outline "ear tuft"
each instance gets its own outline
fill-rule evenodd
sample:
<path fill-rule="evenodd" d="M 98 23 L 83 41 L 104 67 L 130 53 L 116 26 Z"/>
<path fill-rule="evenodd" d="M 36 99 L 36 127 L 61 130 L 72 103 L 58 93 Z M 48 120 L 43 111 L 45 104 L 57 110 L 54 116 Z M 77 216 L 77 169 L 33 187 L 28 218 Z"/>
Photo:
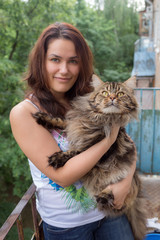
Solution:
<path fill-rule="evenodd" d="M 136 75 L 135 75 L 131 77 L 123 83 L 125 84 L 125 85 L 132 89 L 134 89 L 136 86 Z"/>
<path fill-rule="evenodd" d="M 104 83 L 97 75 L 93 74 L 92 77 L 92 86 L 95 88 L 99 86 Z"/>

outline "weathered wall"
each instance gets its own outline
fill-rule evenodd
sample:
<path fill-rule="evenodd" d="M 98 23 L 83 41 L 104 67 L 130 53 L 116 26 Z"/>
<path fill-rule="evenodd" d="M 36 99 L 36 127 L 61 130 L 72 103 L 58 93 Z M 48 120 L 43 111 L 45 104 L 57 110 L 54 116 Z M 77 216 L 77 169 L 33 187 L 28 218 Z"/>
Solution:
<path fill-rule="evenodd" d="M 156 65 L 155 82 L 155 87 L 160 87 L 160 0 L 154 0 L 154 9 L 153 7 L 154 15 L 153 13 L 154 17 L 154 44 L 156 56 Z"/>

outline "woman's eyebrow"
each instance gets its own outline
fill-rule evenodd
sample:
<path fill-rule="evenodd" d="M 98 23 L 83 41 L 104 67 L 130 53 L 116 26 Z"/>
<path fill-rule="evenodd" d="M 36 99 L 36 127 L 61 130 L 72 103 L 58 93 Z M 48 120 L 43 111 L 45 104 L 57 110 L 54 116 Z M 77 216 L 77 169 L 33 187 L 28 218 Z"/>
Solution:
<path fill-rule="evenodd" d="M 70 59 L 74 59 L 79 57 L 77 56 L 73 56 L 73 57 L 68 58 Z"/>
<path fill-rule="evenodd" d="M 51 54 L 47 57 L 51 57 L 62 58 L 61 56 L 55 54 Z M 69 57 L 69 59 L 74 59 L 79 57 L 77 56 L 73 56 Z"/>
<path fill-rule="evenodd" d="M 52 57 L 63 58 L 55 54 L 50 54 L 49 57 Z"/>

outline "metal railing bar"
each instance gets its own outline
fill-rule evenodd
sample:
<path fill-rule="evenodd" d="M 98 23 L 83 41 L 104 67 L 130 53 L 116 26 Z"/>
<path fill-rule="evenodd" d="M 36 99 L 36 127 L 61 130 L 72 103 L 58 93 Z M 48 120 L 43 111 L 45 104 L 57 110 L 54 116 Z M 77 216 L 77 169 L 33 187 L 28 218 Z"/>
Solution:
<path fill-rule="evenodd" d="M 142 88 L 133 88 L 136 90 L 142 90 L 140 89 L 145 90 L 160 90 L 160 88 L 158 87 L 147 87 L 149 88 L 145 87 L 140 87 Z"/>
<path fill-rule="evenodd" d="M 24 240 L 24 235 L 22 221 L 21 214 L 20 214 L 16 221 L 17 225 L 18 233 L 18 239 L 20 240 Z"/>
<path fill-rule="evenodd" d="M 10 230 L 13 225 L 16 221 L 19 216 L 24 208 L 35 192 L 36 188 L 34 184 L 32 184 L 24 195 L 16 206 L 15 208 L 5 222 L 0 229 L 0 240 L 3 240 L 6 236 Z"/>
<path fill-rule="evenodd" d="M 31 205 L 32 211 L 33 221 L 35 234 L 36 240 L 40 240 L 39 226 L 37 213 L 36 208 L 36 200 L 34 196 L 31 200 Z"/>
<path fill-rule="evenodd" d="M 151 170 L 153 173 L 153 164 L 154 156 L 155 142 L 155 137 L 156 125 L 155 127 L 156 123 L 156 118 L 155 114 L 156 114 L 155 108 L 156 102 L 156 91 L 154 88 L 153 93 L 153 111 L 152 115 L 153 121 L 153 136 L 152 140 L 153 138 L 152 142 L 153 146 L 152 147 L 151 165 Z"/>

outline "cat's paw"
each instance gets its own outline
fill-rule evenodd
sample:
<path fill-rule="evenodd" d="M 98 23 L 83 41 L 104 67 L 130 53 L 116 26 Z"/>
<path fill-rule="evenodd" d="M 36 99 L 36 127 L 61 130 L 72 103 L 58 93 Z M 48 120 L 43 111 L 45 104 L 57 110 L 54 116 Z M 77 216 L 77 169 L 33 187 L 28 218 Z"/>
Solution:
<path fill-rule="evenodd" d="M 68 159 L 67 160 L 64 156 L 64 152 L 60 151 L 61 152 L 57 152 L 52 155 L 49 157 L 48 156 L 48 161 L 49 165 L 56 169 L 64 166 Z"/>
<path fill-rule="evenodd" d="M 107 190 L 109 189 L 107 188 L 105 189 L 99 194 L 95 196 L 97 203 L 98 208 L 101 210 L 107 210 L 108 213 L 108 211 L 113 214 L 114 217 L 114 214 L 121 214 L 125 211 L 126 207 L 126 205 L 123 205 L 121 209 L 116 209 L 114 203 L 114 196 L 111 190 Z"/>
<path fill-rule="evenodd" d="M 52 155 L 48 158 L 48 162 L 50 166 L 54 167 L 56 169 L 64 166 L 67 161 L 71 158 L 80 153 L 79 151 L 70 151 L 62 152 L 64 151 L 61 151 L 57 152 Z"/>
<path fill-rule="evenodd" d="M 101 205 L 101 208 L 105 209 L 109 208 L 113 208 L 114 206 L 114 202 L 113 204 L 114 200 L 114 196 L 112 192 L 110 191 L 103 192 L 103 190 L 101 193 L 95 196 L 96 200 L 99 205 Z"/>
<path fill-rule="evenodd" d="M 49 129 L 53 129 L 53 125 L 51 121 L 52 118 L 47 113 L 41 112 L 37 112 L 33 114 L 32 112 L 32 117 L 35 119 L 38 124 L 43 126 L 44 127 L 49 130 Z"/>

